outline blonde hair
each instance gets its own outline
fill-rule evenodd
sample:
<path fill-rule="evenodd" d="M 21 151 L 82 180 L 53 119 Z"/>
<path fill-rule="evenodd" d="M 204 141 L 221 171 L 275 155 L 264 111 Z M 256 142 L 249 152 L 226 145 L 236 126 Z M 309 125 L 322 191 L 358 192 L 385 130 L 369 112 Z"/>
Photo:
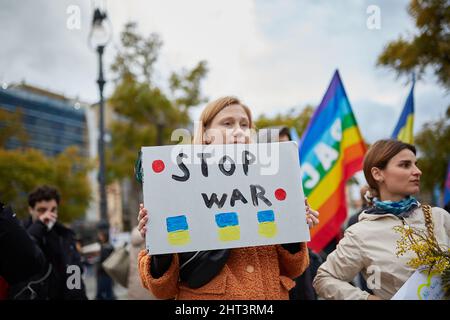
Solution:
<path fill-rule="evenodd" d="M 253 126 L 252 116 L 250 109 L 245 105 L 237 98 L 232 96 L 226 96 L 215 100 L 207 104 L 200 116 L 198 125 L 193 141 L 194 144 L 205 144 L 204 136 L 207 128 L 218 113 L 228 106 L 236 104 L 242 106 L 249 120 L 249 126 L 252 130 Z"/>

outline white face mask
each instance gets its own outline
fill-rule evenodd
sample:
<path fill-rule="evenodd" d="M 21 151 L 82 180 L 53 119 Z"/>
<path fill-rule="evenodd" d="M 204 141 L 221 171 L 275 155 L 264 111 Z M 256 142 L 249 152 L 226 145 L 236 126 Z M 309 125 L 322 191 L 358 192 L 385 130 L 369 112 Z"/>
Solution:
<path fill-rule="evenodd" d="M 56 222 L 57 221 L 50 221 L 47 223 L 47 227 L 49 231 L 50 231 Z"/>

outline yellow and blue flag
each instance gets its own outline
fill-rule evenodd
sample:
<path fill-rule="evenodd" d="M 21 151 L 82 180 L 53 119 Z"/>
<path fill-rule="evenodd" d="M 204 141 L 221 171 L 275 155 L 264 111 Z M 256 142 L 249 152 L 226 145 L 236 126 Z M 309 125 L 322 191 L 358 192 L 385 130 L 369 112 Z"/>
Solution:
<path fill-rule="evenodd" d="M 259 235 L 265 237 L 269 238 L 274 237 L 277 233 L 277 226 L 275 222 L 275 218 L 274 211 L 272 210 L 265 210 L 263 211 L 258 211 L 257 214 L 258 223 L 259 223 L 258 227 L 258 231 Z"/>
<path fill-rule="evenodd" d="M 189 243 L 190 241 L 189 227 L 187 221 L 186 215 L 179 215 L 181 216 L 166 217 L 167 230 L 168 234 L 167 235 L 168 242 L 172 245 L 184 245 Z"/>
<path fill-rule="evenodd" d="M 226 212 L 224 213 L 220 213 L 215 215 L 216 223 L 218 227 L 218 234 L 219 240 L 224 242 L 238 240 L 240 239 L 240 229 L 238 216 L 236 212 Z"/>
<path fill-rule="evenodd" d="M 406 143 L 413 144 L 414 140 L 413 132 L 414 116 L 414 100 L 413 93 L 415 84 L 415 80 L 413 76 L 413 81 L 411 89 L 404 107 L 397 124 L 392 134 L 391 138 L 401 141 Z"/>

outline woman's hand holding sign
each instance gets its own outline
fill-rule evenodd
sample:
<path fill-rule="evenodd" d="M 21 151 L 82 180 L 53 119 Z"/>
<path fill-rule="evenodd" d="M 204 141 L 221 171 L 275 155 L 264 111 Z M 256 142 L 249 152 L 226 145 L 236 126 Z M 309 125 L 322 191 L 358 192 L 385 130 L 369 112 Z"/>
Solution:
<path fill-rule="evenodd" d="M 144 238 L 145 239 L 146 232 L 147 230 L 146 226 L 148 219 L 148 215 L 147 208 L 146 210 L 141 202 L 140 207 L 140 208 L 138 216 L 138 229 L 143 239 Z"/>
<path fill-rule="evenodd" d="M 309 226 L 309 228 L 313 228 L 314 226 L 318 225 L 320 221 L 319 222 L 318 216 L 319 218 L 319 212 L 312 209 L 310 207 L 307 201 L 307 198 L 305 198 L 306 213 L 306 217 L 307 223 Z"/>

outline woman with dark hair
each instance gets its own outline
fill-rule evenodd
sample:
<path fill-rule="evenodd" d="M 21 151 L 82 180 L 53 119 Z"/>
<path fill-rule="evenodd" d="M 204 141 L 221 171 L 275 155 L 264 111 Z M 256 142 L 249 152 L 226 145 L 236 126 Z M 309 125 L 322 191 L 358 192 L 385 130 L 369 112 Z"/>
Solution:
<path fill-rule="evenodd" d="M 361 213 L 358 222 L 346 230 L 344 237 L 337 246 L 336 250 L 329 255 L 325 263 L 321 265 L 313 284 L 319 296 L 328 299 L 390 299 L 401 287 L 405 283 L 415 270 L 406 263 L 414 257 L 415 253 L 407 252 L 402 256 L 396 257 L 396 245 L 401 236 L 394 231 L 394 227 L 405 225 L 426 230 L 434 235 L 439 244 L 448 247 L 450 243 L 450 215 L 443 209 L 420 204 L 412 195 L 419 193 L 419 184 L 422 173 L 417 166 L 416 151 L 414 146 L 395 140 L 380 140 L 373 144 L 365 156 L 363 167 L 365 177 L 370 188 L 367 195 L 370 202 L 370 207 Z M 373 290 L 374 295 L 353 286 L 349 282 L 361 271 L 368 283 L 369 289 Z"/>

